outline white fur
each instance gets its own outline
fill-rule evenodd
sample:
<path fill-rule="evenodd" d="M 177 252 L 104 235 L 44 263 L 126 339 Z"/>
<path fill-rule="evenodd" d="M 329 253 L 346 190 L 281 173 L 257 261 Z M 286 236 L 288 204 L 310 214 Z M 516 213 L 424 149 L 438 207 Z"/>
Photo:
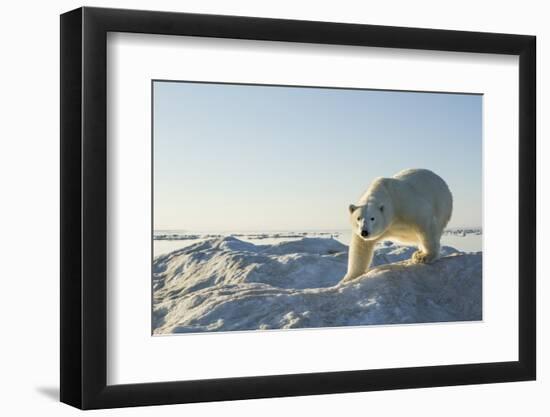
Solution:
<path fill-rule="evenodd" d="M 452 195 L 445 181 L 433 172 L 425 169 L 409 169 L 400 172 L 391 178 L 379 178 L 375 179 L 356 205 L 349 205 L 352 234 L 350 246 L 347 273 L 342 281 L 350 281 L 364 274 L 369 269 L 375 244 L 382 240 L 396 241 L 408 245 L 416 245 L 419 250 L 412 255 L 413 263 L 431 263 L 439 257 L 440 238 L 452 214 Z M 368 232 L 366 236 L 361 235 L 362 231 Z"/>

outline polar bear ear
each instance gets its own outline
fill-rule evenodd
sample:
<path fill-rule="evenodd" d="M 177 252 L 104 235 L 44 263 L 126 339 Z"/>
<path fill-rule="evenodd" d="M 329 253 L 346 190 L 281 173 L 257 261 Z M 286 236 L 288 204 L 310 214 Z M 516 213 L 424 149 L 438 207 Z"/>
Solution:
<path fill-rule="evenodd" d="M 348 208 L 349 210 L 349 212 L 350 214 L 354 212 L 358 207 L 353 204 L 350 204 Z"/>

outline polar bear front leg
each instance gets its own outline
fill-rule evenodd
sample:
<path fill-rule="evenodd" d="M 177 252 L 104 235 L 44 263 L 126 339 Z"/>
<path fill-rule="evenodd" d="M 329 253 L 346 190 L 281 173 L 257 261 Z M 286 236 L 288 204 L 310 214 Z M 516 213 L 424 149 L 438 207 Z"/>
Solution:
<path fill-rule="evenodd" d="M 348 262 L 348 269 L 346 275 L 342 278 L 341 283 L 351 281 L 360 276 L 366 273 L 372 260 L 375 242 L 368 242 L 362 239 L 353 232 L 349 249 Z"/>
<path fill-rule="evenodd" d="M 440 247 L 441 231 L 435 229 L 439 229 L 433 226 L 419 236 L 419 250 L 414 253 L 413 254 L 411 259 L 413 263 L 431 263 L 438 259 L 440 255 Z"/>

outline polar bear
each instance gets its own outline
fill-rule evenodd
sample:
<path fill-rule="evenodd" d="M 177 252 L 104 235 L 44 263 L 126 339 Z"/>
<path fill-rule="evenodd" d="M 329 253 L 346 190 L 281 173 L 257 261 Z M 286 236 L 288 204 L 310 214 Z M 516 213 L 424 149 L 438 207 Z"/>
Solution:
<path fill-rule="evenodd" d="M 341 282 L 348 282 L 364 274 L 368 269 L 372 260 L 374 247 L 378 241 L 385 240 L 397 241 L 404 244 L 417 246 L 418 250 L 412 255 L 412 263 L 430 263 L 438 258 L 440 249 L 440 238 L 451 217 L 453 201 L 451 192 L 445 181 L 428 169 L 406 169 L 389 178 L 379 178 L 375 179 L 356 205 L 350 204 L 349 209 L 352 232 L 348 262 L 348 270 Z"/>

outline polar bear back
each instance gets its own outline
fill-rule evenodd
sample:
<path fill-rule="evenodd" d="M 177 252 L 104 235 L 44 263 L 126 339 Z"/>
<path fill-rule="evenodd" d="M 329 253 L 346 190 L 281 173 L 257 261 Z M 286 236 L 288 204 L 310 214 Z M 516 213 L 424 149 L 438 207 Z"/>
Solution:
<path fill-rule="evenodd" d="M 398 173 L 392 177 L 395 180 L 394 187 L 399 188 L 399 196 L 407 198 L 408 202 L 405 206 L 409 206 L 414 203 L 428 206 L 433 216 L 439 220 L 441 229 L 445 227 L 450 219 L 452 212 L 452 195 L 446 182 L 440 177 L 432 171 L 425 169 L 408 169 Z"/>

